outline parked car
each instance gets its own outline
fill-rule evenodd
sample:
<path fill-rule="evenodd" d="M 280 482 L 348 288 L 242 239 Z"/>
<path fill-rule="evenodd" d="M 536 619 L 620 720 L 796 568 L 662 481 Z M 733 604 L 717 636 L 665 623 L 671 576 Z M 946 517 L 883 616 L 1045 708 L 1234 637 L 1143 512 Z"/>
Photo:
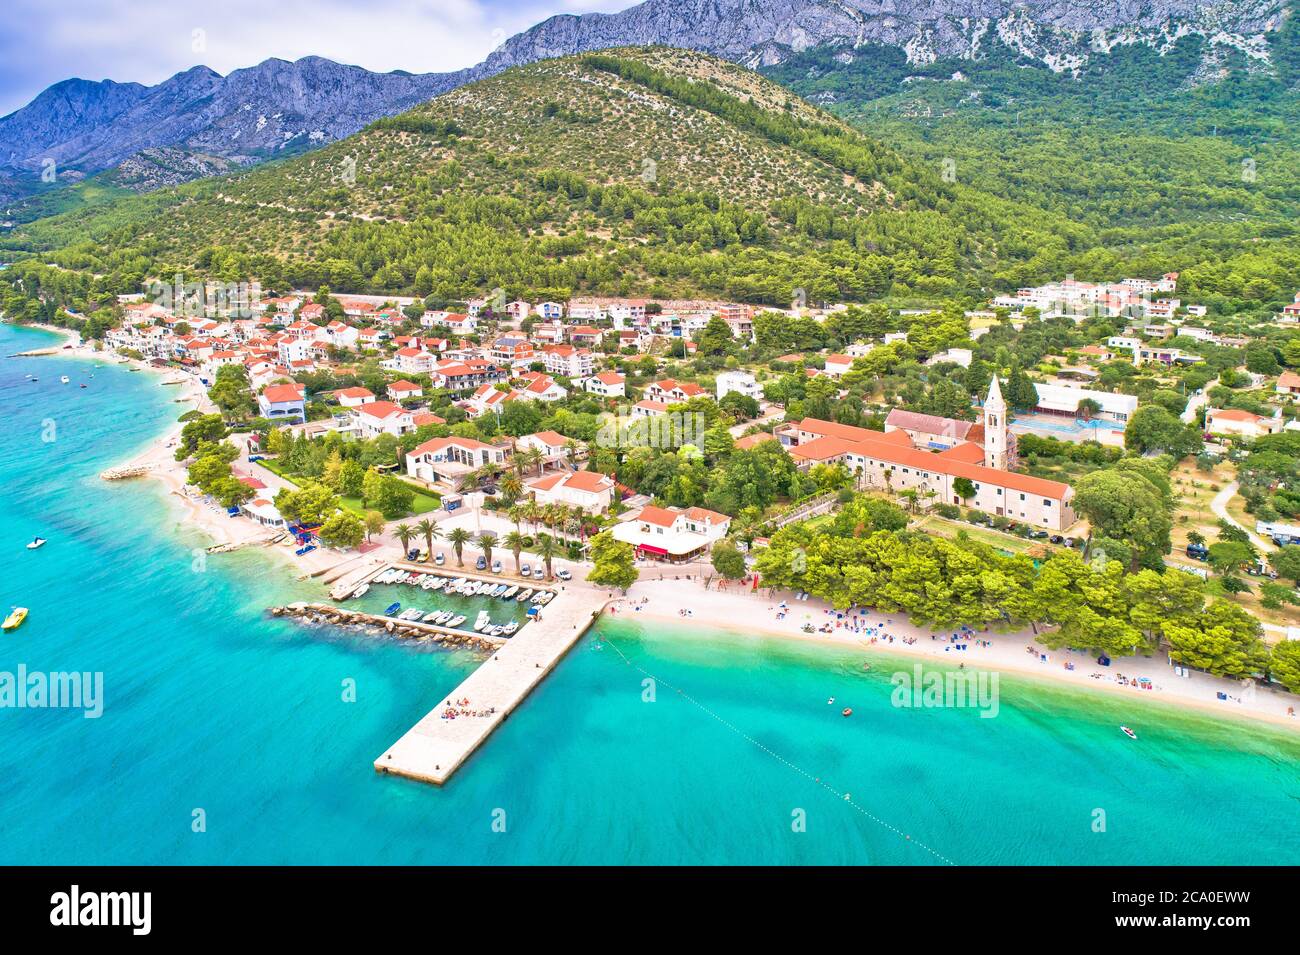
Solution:
<path fill-rule="evenodd" d="M 538 566 L 533 569 L 533 573 L 532 575 L 533 579 L 540 580 L 544 579 L 545 575 L 544 569 L 542 566 Z"/>
<path fill-rule="evenodd" d="M 562 568 L 557 571 L 556 576 L 563 581 L 568 581 L 572 579 L 572 575 L 569 570 Z"/>
<path fill-rule="evenodd" d="M 531 565 L 527 562 L 523 562 L 520 566 L 520 575 L 524 577 L 529 577 L 531 573 Z"/>
<path fill-rule="evenodd" d="M 476 569 L 480 571 L 485 570 L 487 566 L 486 560 L 481 554 L 477 559 L 475 565 Z"/>
<path fill-rule="evenodd" d="M 1028 536 L 1032 539 L 1045 539 L 1049 537 L 1048 532 L 1040 529 L 1034 529 L 1029 532 Z"/>
<path fill-rule="evenodd" d="M 1188 544 L 1185 551 L 1186 555 L 1194 560 L 1205 561 L 1208 557 L 1208 548 L 1202 544 Z"/>
<path fill-rule="evenodd" d="M 435 555 L 434 561 L 436 565 L 441 566 L 445 563 L 445 557 L 443 553 L 440 552 Z"/>
<path fill-rule="evenodd" d="M 494 560 L 492 564 L 492 573 L 496 574 L 500 574 L 502 571 L 502 564 L 500 560 Z"/>
<path fill-rule="evenodd" d="M 1050 543 L 1059 545 L 1064 542 L 1063 536 L 1059 535 L 1051 535 L 1049 538 Z"/>

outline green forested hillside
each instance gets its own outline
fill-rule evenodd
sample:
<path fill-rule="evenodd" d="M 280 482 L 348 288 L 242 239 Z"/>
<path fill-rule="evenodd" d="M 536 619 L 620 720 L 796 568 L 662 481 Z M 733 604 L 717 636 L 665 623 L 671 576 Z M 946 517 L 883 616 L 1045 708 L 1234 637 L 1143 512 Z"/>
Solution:
<path fill-rule="evenodd" d="M 1297 94 L 1275 76 L 1240 79 L 1240 96 L 1218 87 L 1170 95 L 1169 116 L 1140 128 L 1129 93 L 1159 68 L 1161 88 L 1179 85 L 1201 61 L 1187 53 L 1151 63 L 1137 50 L 1092 85 L 1004 63 L 963 64 L 965 81 L 905 78 L 956 72 L 952 63 L 910 68 L 897 53 L 865 49 L 847 66 L 827 51 L 810 51 L 776 76 L 814 99 L 834 88 L 839 118 L 748 70 L 697 52 L 639 47 L 545 61 L 472 84 L 315 152 L 242 173 L 79 208 L 20 226 L 5 238 L 0 253 L 15 263 L 9 274 L 77 306 L 98 295 L 138 289 L 143 278 L 180 272 L 228 281 L 257 278 L 270 288 L 327 284 L 336 291 L 412 293 L 455 300 L 501 286 L 510 295 L 555 298 L 577 293 L 721 296 L 760 304 L 786 304 L 801 288 L 811 300 L 983 300 L 989 292 L 1076 274 L 1092 278 L 1182 270 L 1223 311 L 1276 308 L 1300 278 L 1295 236 L 1296 170 L 1274 172 L 1284 159 L 1286 115 Z M 1201 115 L 1187 97 L 1226 99 L 1220 135 L 1197 134 L 1171 110 Z M 1242 149 L 1255 157 L 1255 181 L 1241 180 Z"/>
<path fill-rule="evenodd" d="M 1087 227 L 1095 241 L 1078 274 L 1106 278 L 1131 262 L 1166 262 L 1183 271 L 1187 291 L 1226 309 L 1267 307 L 1288 300 L 1297 276 L 1296 238 L 1300 230 L 1300 18 L 1293 14 L 1271 42 L 1272 62 L 1266 67 L 1235 51 L 1210 50 L 1202 38 L 1186 37 L 1164 56 L 1144 46 L 1116 48 L 1108 54 L 1096 54 L 1078 77 L 1016 61 L 1003 47 L 984 60 L 908 64 L 902 50 L 876 47 L 809 50 L 766 73 L 913 159 L 981 191 L 1027 203 Z"/>
<path fill-rule="evenodd" d="M 269 286 L 328 284 L 337 290 L 411 292 L 455 298 L 499 286 L 518 294 L 561 296 L 571 291 L 722 295 L 747 301 L 785 304 L 799 288 L 815 299 L 859 299 L 888 295 L 947 296 L 1019 279 L 1047 256 L 1061 266 L 1087 242 L 1087 230 L 943 178 L 750 72 L 703 54 L 652 48 L 546 61 L 473 84 L 322 150 L 248 172 L 60 215 L 21 226 L 4 241 L 11 256 L 103 276 L 100 283 L 133 290 L 146 275 L 196 270 L 227 281 L 256 276 Z"/>

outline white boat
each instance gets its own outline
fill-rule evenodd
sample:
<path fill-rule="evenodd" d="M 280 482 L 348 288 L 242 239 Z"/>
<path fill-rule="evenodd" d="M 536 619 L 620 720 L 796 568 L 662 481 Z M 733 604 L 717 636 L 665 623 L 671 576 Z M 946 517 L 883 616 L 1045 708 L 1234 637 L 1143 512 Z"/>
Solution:
<path fill-rule="evenodd" d="M 502 628 L 502 634 L 507 636 L 513 634 L 518 629 L 519 625 L 517 622 L 512 620 Z"/>
<path fill-rule="evenodd" d="M 455 615 L 446 625 L 451 628 L 456 628 L 461 626 L 467 619 L 464 615 Z"/>
<path fill-rule="evenodd" d="M 433 576 L 433 582 L 430 586 L 430 589 L 436 591 L 442 589 L 447 582 L 446 578 Z"/>
<path fill-rule="evenodd" d="M 491 596 L 495 597 L 499 597 L 503 595 L 507 589 L 507 585 L 503 584 L 499 584 L 491 591 Z"/>
<path fill-rule="evenodd" d="M 502 595 L 502 599 L 507 600 L 513 599 L 519 589 L 517 585 L 511 585 Z"/>
<path fill-rule="evenodd" d="M 64 375 L 65 376 L 61 376 L 60 381 L 62 383 L 69 383 L 70 380 L 68 376 Z"/>
<path fill-rule="evenodd" d="M 32 550 L 37 549 L 47 543 L 46 539 L 37 537 L 26 545 L 26 548 Z"/>
<path fill-rule="evenodd" d="M 500 636 L 504 629 L 503 625 L 495 625 L 487 630 L 488 635 L 495 636 Z"/>
<path fill-rule="evenodd" d="M 442 611 L 435 609 L 430 611 L 423 616 L 423 622 L 432 623 L 441 622 L 437 619 L 442 615 Z"/>
<path fill-rule="evenodd" d="M 420 586 L 426 590 L 432 590 L 434 586 L 434 581 L 437 579 L 427 575 L 421 579 Z"/>
<path fill-rule="evenodd" d="M 536 598 L 534 602 L 543 606 L 549 603 L 555 596 L 554 592 L 545 592 L 538 598 Z"/>
<path fill-rule="evenodd" d="M 440 625 L 445 625 L 451 620 L 454 615 L 453 611 L 444 611 L 439 613 L 435 622 Z"/>
<path fill-rule="evenodd" d="M 530 589 L 526 588 L 521 590 L 516 599 L 520 603 L 527 601 L 528 599 L 534 592 Z"/>
<path fill-rule="evenodd" d="M 476 632 L 481 631 L 490 624 L 490 614 L 485 611 L 480 611 L 474 623 L 473 628 Z"/>
<path fill-rule="evenodd" d="M 358 598 L 364 596 L 369 590 L 369 584 L 363 584 L 352 593 L 352 598 Z"/>
<path fill-rule="evenodd" d="M 417 609 L 412 609 L 404 613 L 402 617 L 407 620 L 413 622 L 420 620 L 424 615 L 424 611 Z"/>

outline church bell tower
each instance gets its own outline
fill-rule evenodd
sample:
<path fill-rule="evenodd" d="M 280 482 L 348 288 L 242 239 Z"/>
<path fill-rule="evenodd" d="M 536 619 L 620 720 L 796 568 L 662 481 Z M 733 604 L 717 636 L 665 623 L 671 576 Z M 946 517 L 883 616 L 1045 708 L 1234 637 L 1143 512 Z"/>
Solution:
<path fill-rule="evenodd" d="M 992 380 L 987 398 L 983 407 L 983 420 L 985 436 L 984 449 L 984 466 L 1001 470 L 1007 470 L 1007 435 L 1006 404 L 1002 396 L 998 379 L 996 374 Z"/>

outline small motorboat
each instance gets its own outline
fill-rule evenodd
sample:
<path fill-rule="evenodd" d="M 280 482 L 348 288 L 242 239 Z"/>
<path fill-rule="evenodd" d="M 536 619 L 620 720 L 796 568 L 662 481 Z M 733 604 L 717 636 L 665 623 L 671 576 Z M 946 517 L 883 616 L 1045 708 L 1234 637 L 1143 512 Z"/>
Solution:
<path fill-rule="evenodd" d="M 451 620 L 454 615 L 453 611 L 440 611 L 438 614 L 434 622 L 440 625 L 446 625 Z"/>
<path fill-rule="evenodd" d="M 422 622 L 429 623 L 434 623 L 439 622 L 438 618 L 443 614 L 442 610 L 434 609 L 423 615 Z"/>
<path fill-rule="evenodd" d="M 6 632 L 16 630 L 25 620 L 29 612 L 27 608 L 23 607 L 14 607 L 11 612 L 6 618 L 0 628 Z"/>
<path fill-rule="evenodd" d="M 508 636 L 512 634 L 517 630 L 519 626 L 518 622 L 512 620 L 501 628 L 501 633 Z"/>
<path fill-rule="evenodd" d="M 36 537 L 31 542 L 26 545 L 26 548 L 32 550 L 37 549 L 44 545 L 47 541 L 45 538 Z"/>
<path fill-rule="evenodd" d="M 853 710 L 847 707 L 842 710 L 842 717 L 851 717 Z"/>
<path fill-rule="evenodd" d="M 393 616 L 399 613 L 402 604 L 394 602 L 385 611 L 385 616 Z"/>
<path fill-rule="evenodd" d="M 441 590 L 445 585 L 447 581 L 446 578 L 440 577 L 433 577 L 433 582 L 430 586 L 429 589 L 434 591 Z"/>
<path fill-rule="evenodd" d="M 65 375 L 60 377 L 60 382 L 65 384 L 70 382 L 70 380 L 68 376 Z"/>
<path fill-rule="evenodd" d="M 1122 725 L 1120 728 L 1123 733 L 1131 739 L 1137 740 L 1138 738 L 1135 732 L 1126 725 Z"/>
<path fill-rule="evenodd" d="M 352 593 L 352 598 L 358 598 L 365 595 L 369 590 L 369 584 L 363 584 Z"/>
<path fill-rule="evenodd" d="M 504 629 L 504 625 L 496 625 L 489 628 L 485 632 L 491 636 L 500 636 Z"/>
<path fill-rule="evenodd" d="M 513 599 L 519 590 L 518 586 L 512 584 L 502 595 L 502 600 L 508 600 Z"/>
<path fill-rule="evenodd" d="M 523 603 L 528 600 L 528 599 L 533 593 L 532 589 L 525 588 L 520 592 L 516 598 L 517 602 Z"/>
<path fill-rule="evenodd" d="M 472 628 L 477 632 L 481 632 L 486 627 L 490 625 L 490 614 L 486 611 L 480 611 Z"/>
<path fill-rule="evenodd" d="M 463 615 L 456 615 L 451 618 L 446 625 L 451 628 L 458 628 L 468 619 Z"/>

